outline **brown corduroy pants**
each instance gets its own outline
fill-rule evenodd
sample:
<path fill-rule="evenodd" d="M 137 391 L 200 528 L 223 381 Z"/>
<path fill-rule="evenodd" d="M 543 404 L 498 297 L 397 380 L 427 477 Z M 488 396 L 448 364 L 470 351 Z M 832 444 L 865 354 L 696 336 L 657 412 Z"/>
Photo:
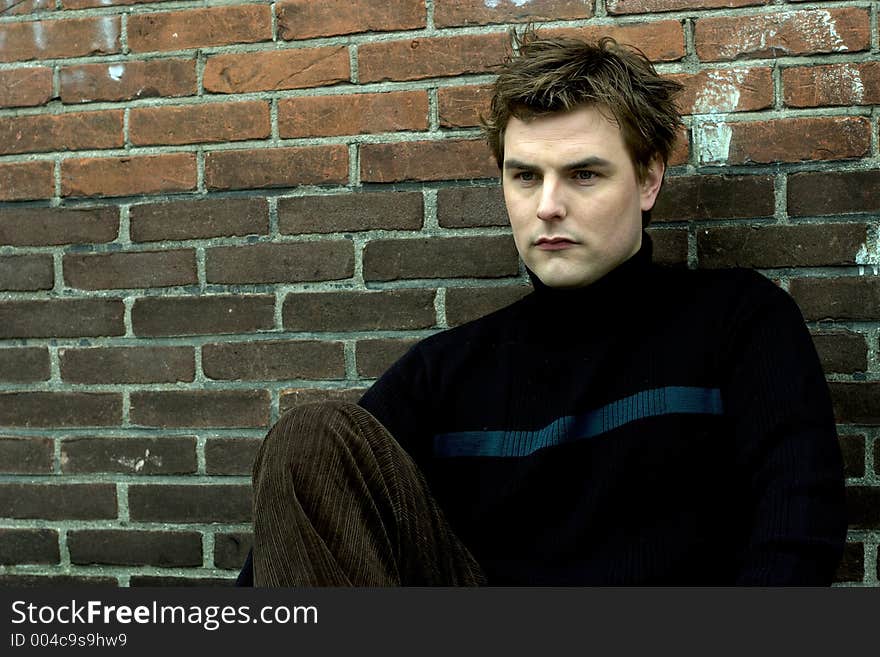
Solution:
<path fill-rule="evenodd" d="M 254 586 L 477 586 L 485 583 L 485 577 L 478 563 L 449 527 L 416 464 L 377 419 L 359 406 L 338 402 L 303 405 L 285 413 L 268 433 L 254 463 Z"/>

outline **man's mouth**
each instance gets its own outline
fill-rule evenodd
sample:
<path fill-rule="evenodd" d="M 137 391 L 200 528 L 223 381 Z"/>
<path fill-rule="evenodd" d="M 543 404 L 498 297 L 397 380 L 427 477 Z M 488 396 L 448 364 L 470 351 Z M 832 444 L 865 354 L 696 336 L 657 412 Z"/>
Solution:
<path fill-rule="evenodd" d="M 567 249 L 574 246 L 578 243 L 569 238 L 563 237 L 542 237 L 535 240 L 535 245 L 538 249 L 550 251 Z"/>

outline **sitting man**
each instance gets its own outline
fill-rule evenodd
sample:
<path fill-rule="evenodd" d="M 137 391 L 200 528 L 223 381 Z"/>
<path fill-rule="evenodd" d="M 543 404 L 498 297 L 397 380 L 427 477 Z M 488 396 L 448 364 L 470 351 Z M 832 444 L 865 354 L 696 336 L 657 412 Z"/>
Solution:
<path fill-rule="evenodd" d="M 500 311 L 421 341 L 389 369 L 356 404 L 309 404 L 285 414 L 266 436 L 254 468 L 254 549 L 238 581 L 259 586 L 542 585 L 828 585 L 840 560 L 846 531 L 842 464 L 827 385 L 807 329 L 794 300 L 768 280 L 750 270 L 696 271 L 653 265 L 651 238 L 645 233 L 680 122 L 674 99 L 680 85 L 660 77 L 642 55 L 605 38 L 597 44 L 524 34 L 496 81 L 486 131 L 497 159 L 514 241 L 533 283 L 534 292 Z"/>

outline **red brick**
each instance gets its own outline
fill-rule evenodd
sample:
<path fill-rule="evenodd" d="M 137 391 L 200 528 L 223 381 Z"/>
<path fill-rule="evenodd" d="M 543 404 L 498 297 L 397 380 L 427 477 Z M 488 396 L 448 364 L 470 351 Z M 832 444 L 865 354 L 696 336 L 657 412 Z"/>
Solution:
<path fill-rule="evenodd" d="M 513 303 L 532 291 L 532 286 L 516 285 L 514 286 L 448 288 L 446 294 L 446 317 L 448 326 L 457 326 L 484 316 Z"/>
<path fill-rule="evenodd" d="M 773 105 L 773 82 L 770 68 L 749 68 L 704 70 L 694 74 L 677 74 L 667 76 L 685 86 L 678 100 L 678 105 L 684 114 L 706 114 L 745 111 L 754 111 L 768 108 Z"/>
<path fill-rule="evenodd" d="M 205 183 L 209 189 L 219 190 L 249 188 L 292 187 L 309 184 L 339 184 L 348 182 L 348 148 L 343 145 L 329 145 L 286 148 L 214 151 L 207 154 L 205 160 Z"/>
<path fill-rule="evenodd" d="M 98 101 L 117 101 L 155 97 L 177 97 L 197 94 L 196 63 L 194 59 L 172 59 L 133 61 L 63 66 L 60 70 L 60 96 L 63 103 L 80 103 Z"/>
<path fill-rule="evenodd" d="M 0 290 L 18 291 L 35 290 L 47 290 L 52 289 L 54 282 L 54 271 L 53 258 L 51 254 L 18 254 L 12 255 L 0 256 Z"/>
<path fill-rule="evenodd" d="M 0 9 L 0 15 L 9 16 L 13 16 L 52 11 L 56 10 L 54 0 L 3 0 L 4 9 Z"/>
<path fill-rule="evenodd" d="M 178 0 L 61 0 L 61 4 L 64 9 L 80 9 L 98 7 L 104 7 L 110 5 L 114 6 L 143 4 L 147 3 L 151 4 L 155 4 L 163 2 L 170 2 Z"/>
<path fill-rule="evenodd" d="M 262 442 L 261 438 L 209 438 L 205 444 L 205 463 L 206 473 L 210 475 L 250 475 L 257 451 Z"/>
<path fill-rule="evenodd" d="M 826 331 L 812 334 L 812 337 L 825 373 L 839 373 L 852 374 L 856 372 L 865 372 L 867 368 L 867 346 L 864 335 L 844 330 Z"/>
<path fill-rule="evenodd" d="M 413 180 L 423 181 L 486 178 L 497 178 L 499 174 L 498 167 L 486 143 L 482 140 L 446 140 L 442 141 L 422 141 L 385 144 L 364 144 L 360 147 L 361 181 L 366 182 L 391 182 Z"/>
<path fill-rule="evenodd" d="M 653 247 L 653 261 L 662 265 L 687 265 L 688 257 L 688 229 L 684 227 L 679 228 L 665 227 L 660 228 L 650 227 L 648 232 L 652 239 Z"/>
<path fill-rule="evenodd" d="M 268 102 L 252 101 L 239 103 L 215 103 L 196 105 L 149 107 L 131 109 L 129 117 L 129 135 L 133 145 L 209 143 L 269 138 L 271 134 Z"/>
<path fill-rule="evenodd" d="M 358 46 L 358 76 L 361 83 L 388 80 L 408 80 L 485 73 L 489 72 L 492 66 L 499 63 L 505 56 L 508 38 L 505 33 L 443 37 L 423 37 L 407 40 L 366 43 Z"/>
<path fill-rule="evenodd" d="M 268 233 L 268 202 L 262 198 L 214 198 L 205 200 L 193 200 L 132 205 L 129 211 L 130 233 L 132 241 L 145 242 L 167 240 L 181 240 L 253 235 L 264 235 Z"/>
<path fill-rule="evenodd" d="M 206 92 L 217 93 L 241 93 L 326 86 L 350 81 L 350 64 L 347 46 L 329 46 L 317 48 L 216 55 L 208 58 L 204 68 L 203 85 Z"/>
<path fill-rule="evenodd" d="M 0 201 L 15 201 L 50 198 L 54 195 L 54 163 L 50 161 L 32 161 L 24 162 L 0 163 Z"/>
<path fill-rule="evenodd" d="M 60 553 L 58 535 L 57 530 L 37 529 L 0 528 L 0 564 L 58 564 L 60 560 Z"/>
<path fill-rule="evenodd" d="M 278 24 L 278 33 L 281 39 L 290 40 L 364 32 L 376 32 L 422 28 L 426 26 L 426 12 L 424 0 L 386 0 L 382 3 L 371 0 L 324 0 L 317 2 L 310 0 L 285 0 L 276 4 Z"/>
<path fill-rule="evenodd" d="M 197 468 L 196 445 L 194 436 L 149 437 L 130 436 L 126 437 L 80 437 L 64 439 L 61 446 L 61 469 L 66 474 L 116 473 L 130 475 L 175 475 L 195 473 Z"/>
<path fill-rule="evenodd" d="M 249 533 L 237 533 L 221 533 L 215 534 L 214 545 L 214 563 L 216 567 L 221 568 L 240 570 L 253 543 L 253 536 Z"/>
<path fill-rule="evenodd" d="M 565 28 L 542 31 L 546 36 L 566 36 L 579 38 L 595 42 L 606 35 L 614 38 L 618 43 L 636 47 L 654 62 L 679 60 L 686 55 L 683 26 L 680 20 L 665 20 L 653 22 L 642 22 L 625 24 L 589 25 L 579 28 Z"/>
<path fill-rule="evenodd" d="M 702 176 L 668 177 L 651 213 L 653 222 L 773 217 L 775 211 L 774 190 L 774 181 L 772 176 Z"/>
<path fill-rule="evenodd" d="M 519 259 L 513 240 L 508 236 L 476 236 L 467 237 L 373 240 L 366 244 L 363 257 L 363 274 L 365 281 L 378 280 L 382 281 L 406 279 L 468 277 L 487 278 L 513 276 L 519 272 Z"/>
<path fill-rule="evenodd" d="M 582 0 L 534 0 L 527 2 L 507 0 L 491 3 L 484 0 L 454 0 L 436 3 L 434 19 L 436 26 L 441 27 L 517 22 L 534 22 L 558 20 L 585 19 L 593 16 L 593 3 Z"/>
<path fill-rule="evenodd" d="M 409 330 L 434 327 L 435 323 L 434 290 L 422 289 L 403 289 L 377 292 L 365 292 L 345 291 L 314 293 L 291 293 L 285 297 L 283 309 L 283 322 L 285 330 L 296 331 L 346 331 L 369 330 Z"/>
<path fill-rule="evenodd" d="M 880 62 L 866 62 L 808 66 L 787 68 L 782 70 L 783 95 L 785 104 L 790 107 L 801 107 L 865 105 L 880 104 Z"/>
<path fill-rule="evenodd" d="M 66 159 L 61 166 L 63 196 L 120 196 L 194 190 L 196 186 L 196 159 L 194 153 L 170 153 L 159 155 L 101 158 Z"/>
<path fill-rule="evenodd" d="M 130 408 L 131 422 L 136 425 L 163 427 L 233 428 L 246 427 L 265 427 L 269 421 L 269 392 L 264 390 L 176 390 L 172 391 L 136 391 L 131 393 Z"/>
<path fill-rule="evenodd" d="M 647 13 L 673 11 L 692 9 L 699 10 L 713 8 L 727 8 L 769 4 L 770 0 L 607 0 L 607 13 L 614 15 Z"/>
<path fill-rule="evenodd" d="M 49 337 L 82 337 L 123 335 L 125 331 L 123 322 L 124 306 L 121 299 L 56 299 L 46 300 L 17 300 L 0 302 L 0 338 Z"/>
<path fill-rule="evenodd" d="M 49 380 L 50 374 L 49 354 L 47 347 L 24 347 L 20 348 L 6 348 L 0 349 L 0 381 L 20 383 L 25 383 Z"/>
<path fill-rule="evenodd" d="M 846 491 L 846 515 L 851 529 L 864 529 L 875 530 L 880 529 L 880 487 L 872 486 L 847 486 Z"/>
<path fill-rule="evenodd" d="M 423 225 L 423 198 L 420 192 L 392 191 L 284 198 L 279 199 L 277 207 L 279 230 L 282 234 L 298 234 L 344 232 L 354 232 L 375 229 L 398 230 L 417 230 Z"/>
<path fill-rule="evenodd" d="M 271 18 L 271 8 L 266 5 L 244 5 L 240 6 L 225 6 L 167 12 L 129 14 L 127 27 L 128 45 L 132 52 L 165 51 L 267 41 L 272 39 Z"/>
<path fill-rule="evenodd" d="M 79 565 L 103 564 L 110 565 L 149 565 L 163 567 L 201 566 L 203 561 L 201 533 L 195 532 L 150 531 L 126 529 L 124 530 L 73 530 L 68 532 L 67 543 L 71 563 Z"/>
<path fill-rule="evenodd" d="M 708 124 L 701 126 L 704 148 L 700 154 L 702 164 L 737 164 L 835 160 L 857 158 L 867 155 L 870 149 L 871 131 L 869 119 L 862 117 L 809 117 L 771 120 L 759 122 Z M 725 141 L 729 135 L 729 144 L 726 155 L 722 149 L 705 147 L 708 142 Z"/>
<path fill-rule="evenodd" d="M 111 483 L 66 484 L 0 483 L 0 516 L 7 518 L 38 518 L 48 520 L 77 520 L 108 519 L 117 518 L 116 485 Z"/>
<path fill-rule="evenodd" d="M 278 117 L 279 133 L 282 138 L 321 136 L 351 135 L 427 129 L 428 102 L 426 90 L 410 91 L 289 98 L 278 102 Z"/>
<path fill-rule="evenodd" d="M 472 127 L 480 125 L 480 117 L 488 114 L 491 95 L 491 86 L 485 85 L 467 85 L 469 86 L 446 87 L 440 87 L 437 92 L 439 122 L 441 127 L 451 128 Z"/>
<path fill-rule="evenodd" d="M 182 346 L 147 346 L 145 347 L 114 347 L 62 348 L 58 351 L 62 380 L 73 383 L 170 383 L 194 380 L 195 364 L 193 348 Z"/>
<path fill-rule="evenodd" d="M 53 73 L 50 67 L 30 67 L 26 68 L 4 70 L 0 71 L 0 107 L 26 107 L 43 105 L 53 97 Z"/>
<path fill-rule="evenodd" d="M 689 128 L 683 127 L 677 133 L 668 161 L 667 166 L 672 167 L 687 164 L 690 160 L 691 142 L 692 140 Z"/>
<path fill-rule="evenodd" d="M 835 575 L 835 582 L 863 582 L 865 572 L 864 565 L 864 543 L 851 543 L 849 542 L 845 544 L 842 560 Z"/>
<path fill-rule="evenodd" d="M 370 378 L 377 378 L 419 340 L 409 339 L 376 339 L 374 340 L 361 340 L 357 342 L 356 351 L 357 372 L 359 377 Z"/>
<path fill-rule="evenodd" d="M 812 278 L 796 278 L 791 281 L 790 291 L 807 320 L 837 319 L 842 320 L 880 320 L 880 277 L 864 277 Z"/>
<path fill-rule="evenodd" d="M 120 18 L 112 16 L 93 17 L 58 20 L 40 20 L 28 22 L 3 23 L 0 27 L 0 42 L 5 45 L 0 51 L 0 61 L 46 60 L 50 59 L 115 53 L 120 52 Z"/>
<path fill-rule="evenodd" d="M 0 209 L 0 244 L 16 246 L 47 246 L 69 244 L 97 244 L 113 241 L 118 236 L 119 222 L 119 210 L 114 207 L 76 208 L 11 208 Z"/>
<path fill-rule="evenodd" d="M 345 362 L 342 342 L 310 341 L 251 341 L 247 342 L 206 344 L 202 348 L 202 365 L 206 376 L 211 379 L 230 380 L 280 380 L 303 379 L 345 379 Z"/>
<path fill-rule="evenodd" d="M 748 16 L 716 16 L 696 19 L 695 28 L 695 41 L 697 56 L 703 61 L 726 60 L 858 51 L 868 49 L 870 45 L 870 30 L 869 15 L 866 8 L 847 7 L 840 9 L 790 10 L 773 14 L 764 14 Z"/>
<path fill-rule="evenodd" d="M 833 224 L 732 226 L 705 228 L 697 230 L 697 253 L 700 267 L 708 268 L 725 267 L 748 267 L 753 268 L 829 266 L 854 264 L 856 254 L 867 238 L 867 226 L 863 224 Z"/>
<path fill-rule="evenodd" d="M 329 241 L 273 244 L 268 243 L 211 248 L 206 250 L 206 278 L 209 283 L 262 283 L 337 280 L 349 278 L 354 275 L 354 249 L 351 240 L 333 240 Z"/>
<path fill-rule="evenodd" d="M 190 249 L 177 250 L 145 252 L 123 252 L 92 254 L 65 254 L 63 260 L 64 279 L 67 286 L 75 288 L 91 290 L 125 288 L 145 288 L 193 285 L 198 284 L 195 251 Z"/>
<path fill-rule="evenodd" d="M 497 226 L 507 226 L 509 222 L 502 191 L 500 185 L 480 187 L 456 187 L 440 189 L 437 195 L 437 214 L 439 225 L 446 228 L 455 228 Z"/>
<path fill-rule="evenodd" d="M 69 113 L 53 115 L 33 115 L 14 117 L 6 117 L 0 125 L 0 154 L 92 149 L 120 147 L 124 144 L 123 133 L 123 113 L 120 109 L 94 112 Z"/>
<path fill-rule="evenodd" d="M 213 295 L 200 297 L 151 297 L 136 299 L 131 315 L 134 333 L 139 336 L 151 337 L 160 336 L 236 333 L 244 333 L 272 329 L 274 325 L 274 295 Z"/>
<path fill-rule="evenodd" d="M 815 216 L 866 213 L 872 214 L 880 211 L 880 170 L 874 169 L 856 171 L 828 171 L 796 173 L 788 176 L 787 193 L 789 214 L 793 216 Z"/>
<path fill-rule="evenodd" d="M 341 401 L 349 403 L 356 403 L 365 392 L 367 388 L 293 388 L 281 391 L 279 408 L 280 412 L 284 413 L 298 406 L 310 403 L 318 403 L 328 401 Z"/>
<path fill-rule="evenodd" d="M 154 522 L 194 522 L 207 523 L 214 522 L 237 523 L 250 521 L 252 498 L 250 486 L 238 485 L 214 485 L 193 484 L 189 485 L 133 485 L 129 487 L 129 506 L 131 519 L 135 521 Z"/>
<path fill-rule="evenodd" d="M 841 435 L 839 439 L 844 465 L 844 473 L 846 477 L 863 477 L 865 473 L 865 435 Z"/>
<path fill-rule="evenodd" d="M 0 474 L 51 474 L 54 468 L 54 442 L 51 438 L 28 437 L 0 437 Z"/>
<path fill-rule="evenodd" d="M 111 426 L 118 425 L 122 420 L 122 399 L 120 394 L 111 393 L 59 392 L 16 392 L 0 394 L 0 426 L 41 427 L 64 427 Z"/>

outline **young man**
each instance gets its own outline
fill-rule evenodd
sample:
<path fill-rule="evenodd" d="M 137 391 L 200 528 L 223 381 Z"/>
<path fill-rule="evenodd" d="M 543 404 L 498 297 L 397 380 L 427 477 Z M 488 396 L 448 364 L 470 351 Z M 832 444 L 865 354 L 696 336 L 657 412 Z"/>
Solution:
<path fill-rule="evenodd" d="M 534 292 L 508 308 L 421 341 L 385 373 L 357 404 L 308 405 L 285 415 L 268 435 L 255 464 L 255 537 L 253 575 L 256 585 L 421 585 L 830 584 L 840 558 L 846 531 L 842 466 L 827 386 L 803 319 L 790 296 L 751 270 L 692 271 L 654 266 L 650 239 L 645 232 L 680 121 L 673 99 L 679 85 L 659 77 L 645 58 L 606 39 L 595 45 L 569 40 L 540 38 L 529 32 L 496 81 L 486 132 L 502 172 L 502 185 L 515 243 L 533 281 Z"/>

